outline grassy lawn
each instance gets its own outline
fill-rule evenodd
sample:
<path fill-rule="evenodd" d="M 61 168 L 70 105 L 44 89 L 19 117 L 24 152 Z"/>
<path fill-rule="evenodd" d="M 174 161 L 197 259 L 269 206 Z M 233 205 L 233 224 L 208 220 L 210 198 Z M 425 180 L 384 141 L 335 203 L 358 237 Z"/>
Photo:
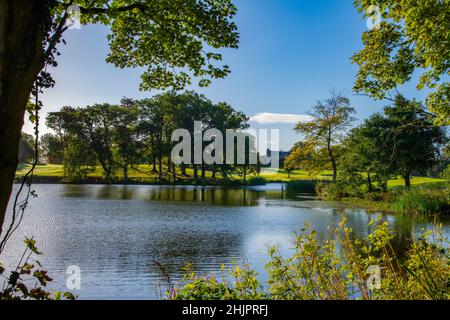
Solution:
<path fill-rule="evenodd" d="M 324 171 L 321 175 L 314 177 L 309 176 L 307 172 L 303 170 L 298 170 L 291 173 L 290 180 L 285 170 L 267 169 L 260 174 L 269 182 L 287 182 L 293 180 L 331 179 L 332 171 Z M 64 170 L 62 165 L 49 164 L 47 165 L 38 165 L 35 170 L 34 175 L 38 177 L 58 177 L 62 178 L 64 175 Z M 155 178 L 157 174 L 151 173 L 151 167 L 148 165 L 140 165 L 136 167 L 139 170 L 129 169 L 129 178 Z M 427 184 L 430 183 L 442 182 L 446 180 L 424 177 L 413 177 L 411 181 L 413 185 Z M 388 181 L 388 187 L 404 186 L 404 182 L 401 178 Z M 30 167 L 30 165 L 20 165 L 17 171 L 17 176 L 21 176 L 25 174 Z M 89 177 L 102 178 L 102 169 L 98 166 L 94 172 L 89 174 Z M 188 169 L 187 174 L 192 177 L 193 173 L 193 169 Z M 211 176 L 211 172 L 207 172 L 207 177 Z M 236 175 L 235 179 L 239 179 Z M 121 173 L 119 170 L 119 177 Z"/>
<path fill-rule="evenodd" d="M 417 185 L 433 183 L 444 182 L 447 180 L 434 178 L 424 177 L 412 177 L 411 182 L 412 185 Z M 388 181 L 388 187 L 391 187 L 404 186 L 404 180 L 400 178 L 397 179 Z"/>

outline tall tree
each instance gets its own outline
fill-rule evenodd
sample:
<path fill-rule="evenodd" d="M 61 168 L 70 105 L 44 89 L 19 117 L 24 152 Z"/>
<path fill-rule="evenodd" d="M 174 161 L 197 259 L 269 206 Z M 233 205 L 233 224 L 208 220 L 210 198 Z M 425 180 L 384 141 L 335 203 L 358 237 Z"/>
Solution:
<path fill-rule="evenodd" d="M 344 175 L 343 179 L 347 182 L 355 182 L 365 180 L 369 190 L 374 190 L 375 184 L 379 187 L 385 185 L 390 176 L 400 176 L 404 179 L 406 187 L 410 187 L 412 173 L 423 174 L 438 161 L 442 146 L 447 140 L 444 128 L 434 126 L 432 118 L 417 101 L 409 101 L 398 95 L 393 105 L 385 108 L 383 114 L 379 113 L 374 114 L 358 127 L 352 130 L 348 138 L 345 142 L 345 153 L 340 167 Z"/>
<path fill-rule="evenodd" d="M 378 28 L 364 32 L 362 37 L 364 48 L 353 56 L 352 61 L 359 65 L 359 69 L 355 86 L 356 92 L 364 92 L 375 98 L 380 99 L 386 98 L 394 89 L 395 95 L 397 87 L 411 80 L 413 73 L 417 72 L 421 75 L 416 87 L 420 89 L 427 88 L 430 92 L 427 97 L 426 102 L 428 108 L 437 115 L 435 123 L 449 125 L 450 121 L 450 83 L 447 78 L 450 73 L 450 5 L 448 0 L 430 0 L 426 1 L 408 0 L 356 0 L 355 5 L 360 12 L 365 12 L 365 17 L 370 16 L 373 12 L 368 11 L 369 6 L 376 4 L 380 10 L 382 20 Z"/>
<path fill-rule="evenodd" d="M 385 123 L 382 128 L 385 132 L 384 150 L 389 152 L 390 162 L 393 172 L 402 176 L 408 188 L 411 184 L 411 176 L 413 172 L 424 174 L 426 170 L 436 163 L 442 146 L 446 141 L 446 137 L 444 128 L 434 126 L 431 117 L 417 101 L 409 101 L 398 95 L 394 104 L 384 109 L 385 117 Z M 379 151 L 382 152 L 380 145 Z"/>
<path fill-rule="evenodd" d="M 311 121 L 298 123 L 295 130 L 304 135 L 304 143 L 305 151 L 311 156 L 302 162 L 308 167 L 312 167 L 318 170 L 322 170 L 331 168 L 333 172 L 333 182 L 337 180 L 338 161 L 342 154 L 341 142 L 343 141 L 345 132 L 354 120 L 352 114 L 356 111 L 350 105 L 350 100 L 342 95 L 332 92 L 332 96 L 323 102 L 319 101 L 310 113 L 312 117 Z"/>
<path fill-rule="evenodd" d="M 46 65 L 56 66 L 57 47 L 68 27 L 66 23 L 73 5 L 79 6 L 82 24 L 99 23 L 110 26 L 111 32 L 108 37 L 110 50 L 107 61 L 120 68 L 133 67 L 147 67 L 142 76 L 141 89 L 162 88 L 172 86 L 178 89 L 191 82 L 189 73 L 200 78 L 200 85 L 208 85 L 212 78 L 223 78 L 229 73 L 228 67 L 216 64 L 222 57 L 220 53 L 207 50 L 224 47 L 237 48 L 238 36 L 236 25 L 232 21 L 237 9 L 229 0 L 214 1 L 210 0 L 112 0 L 102 1 L 78 0 L 0 0 L 0 209 L 0 233 L 3 224 L 18 160 L 18 148 L 25 110 L 34 83 L 41 87 L 49 87 L 54 84 L 48 73 L 43 71 Z"/>
<path fill-rule="evenodd" d="M 103 170 L 106 180 L 110 180 L 117 169 L 117 162 L 114 156 L 114 136 L 115 132 L 114 119 L 116 115 L 113 111 L 114 106 L 107 104 L 97 104 L 83 108 L 76 108 L 64 107 L 61 111 L 49 114 L 47 118 L 47 122 L 53 128 L 57 128 L 64 137 L 66 149 L 76 150 L 80 149 L 74 144 L 84 145 L 82 154 L 78 151 L 72 154 L 76 155 L 81 155 L 86 153 L 84 149 L 89 148 L 91 152 L 95 155 Z"/>
<path fill-rule="evenodd" d="M 49 133 L 47 133 L 42 136 L 40 141 L 41 147 L 42 155 L 46 157 L 48 163 L 55 164 L 62 164 L 64 160 L 64 146 L 60 138 L 56 135 Z"/>
<path fill-rule="evenodd" d="M 138 110 L 133 101 L 129 99 L 123 99 L 120 105 L 111 107 L 113 131 L 112 132 L 114 145 L 116 146 L 119 160 L 118 159 L 119 165 L 123 171 L 123 182 L 128 184 L 128 172 L 130 165 L 138 162 L 141 154 L 141 145 L 138 140 L 137 119 L 138 121 Z"/>
<path fill-rule="evenodd" d="M 34 154 L 34 141 L 33 136 L 30 135 L 25 133 L 22 133 L 19 146 L 19 162 L 22 163 L 30 163 L 30 161 L 32 161 Z"/>
<path fill-rule="evenodd" d="M 243 113 L 235 110 L 231 105 L 225 102 L 220 102 L 211 109 L 212 113 L 210 117 L 211 122 L 210 127 L 217 129 L 221 132 L 224 138 L 223 142 L 225 146 L 227 142 L 226 130 L 228 129 L 237 131 L 242 130 L 249 128 L 248 122 L 249 118 Z M 223 178 L 227 178 L 229 172 L 233 170 L 232 166 L 225 164 L 213 166 L 212 170 L 214 175 L 219 168 L 222 174 Z M 225 149 L 223 155 L 225 160 L 227 154 Z"/>
<path fill-rule="evenodd" d="M 290 152 L 288 156 L 285 158 L 284 163 L 284 169 L 287 171 L 289 179 L 291 176 L 291 172 L 295 170 L 299 170 L 302 166 L 302 162 L 308 159 L 308 157 L 306 153 L 305 155 L 305 150 L 304 143 L 302 142 L 299 142 L 295 143 Z"/>
<path fill-rule="evenodd" d="M 366 190 L 370 192 L 379 189 L 386 189 L 388 180 L 392 174 L 390 153 L 386 149 L 388 127 L 387 129 L 384 115 L 377 113 L 364 121 L 364 123 L 357 127 L 352 129 L 348 137 L 344 142 L 344 154 L 340 162 L 339 171 L 341 172 L 339 180 L 357 191 L 365 184 Z"/>

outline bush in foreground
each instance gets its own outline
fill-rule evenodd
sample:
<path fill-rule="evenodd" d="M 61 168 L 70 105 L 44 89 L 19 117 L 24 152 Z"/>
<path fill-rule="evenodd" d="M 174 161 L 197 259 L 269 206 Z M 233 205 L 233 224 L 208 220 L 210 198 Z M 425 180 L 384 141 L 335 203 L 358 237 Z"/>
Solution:
<path fill-rule="evenodd" d="M 266 267 L 270 278 L 264 288 L 258 280 L 256 272 L 248 266 L 234 268 L 231 275 L 232 281 L 228 281 L 224 275 L 220 279 L 213 275 L 200 277 L 192 273 L 186 276 L 184 284 L 177 288 L 170 286 L 167 298 L 179 300 L 253 300 L 264 299 L 287 300 L 342 300 L 353 299 L 376 300 L 446 300 L 450 299 L 450 259 L 448 253 L 448 240 L 444 238 L 438 229 L 433 232 L 423 232 L 420 238 L 413 241 L 404 258 L 397 257 L 391 245 L 393 235 L 386 222 L 378 222 L 372 233 L 362 240 L 355 240 L 350 229 L 345 227 L 345 218 L 334 231 L 336 240 L 318 241 L 315 233 L 307 227 L 295 240 L 295 253 L 289 258 L 285 259 L 275 247 L 269 250 L 271 260 Z"/>
<path fill-rule="evenodd" d="M 0 287 L 0 300 L 60 300 L 64 299 L 69 300 L 74 300 L 75 296 L 71 292 L 49 291 L 46 289 L 48 282 L 54 281 L 43 268 L 38 260 L 33 259 L 33 255 L 41 255 L 42 253 L 37 249 L 35 240 L 31 239 L 26 239 L 25 242 L 26 248 L 21 257 L 19 262 L 14 270 L 10 272 L 9 276 L 5 276 L 6 270 L 0 262 L 0 277 L 4 278 L 3 284 Z"/>

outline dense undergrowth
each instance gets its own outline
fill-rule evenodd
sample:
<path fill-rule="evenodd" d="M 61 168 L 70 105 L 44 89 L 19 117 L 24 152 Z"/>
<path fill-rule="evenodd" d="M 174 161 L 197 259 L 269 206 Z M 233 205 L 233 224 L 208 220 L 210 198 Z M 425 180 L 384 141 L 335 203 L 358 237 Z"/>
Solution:
<path fill-rule="evenodd" d="M 448 249 L 448 240 L 443 237 L 438 228 L 433 231 L 424 232 L 412 242 L 406 254 L 401 258 L 396 254 L 391 244 L 393 235 L 387 223 L 373 220 L 369 225 L 373 232 L 363 239 L 355 239 L 352 230 L 347 227 L 344 218 L 337 229 L 332 230 L 335 240 L 319 241 L 315 232 L 306 227 L 295 241 L 295 253 L 290 257 L 285 259 L 277 248 L 271 248 L 269 252 L 271 259 L 266 267 L 269 278 L 265 286 L 260 283 L 255 272 L 249 265 L 233 268 L 231 279 L 223 273 L 219 278 L 215 275 L 201 276 L 189 273 L 180 285 L 170 285 L 166 298 L 177 300 L 255 300 L 264 299 L 287 300 L 351 300 L 355 299 L 372 300 L 450 300 L 450 261 Z"/>
<path fill-rule="evenodd" d="M 397 187 L 369 192 L 363 189 L 353 189 L 338 183 L 331 183 L 327 181 L 294 181 L 287 184 L 287 189 L 289 194 L 294 196 L 303 193 L 313 193 L 326 200 L 334 200 L 350 202 L 360 205 L 363 205 L 371 209 L 377 209 L 401 213 L 407 213 L 425 215 L 433 215 L 450 216 L 450 184 L 446 182 L 418 185 L 413 186 L 409 188 L 403 187 Z"/>

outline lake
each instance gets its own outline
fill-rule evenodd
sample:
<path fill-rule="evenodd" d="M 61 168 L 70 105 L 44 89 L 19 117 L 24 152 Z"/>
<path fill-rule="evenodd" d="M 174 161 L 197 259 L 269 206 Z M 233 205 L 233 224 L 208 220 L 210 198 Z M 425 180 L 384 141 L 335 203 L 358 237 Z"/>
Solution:
<path fill-rule="evenodd" d="M 174 280 L 180 280 L 186 263 L 192 263 L 195 271 L 200 274 L 219 272 L 222 263 L 229 269 L 235 261 L 238 265 L 247 262 L 260 273 L 261 281 L 265 279 L 264 265 L 267 261 L 267 250 L 269 246 L 278 245 L 286 256 L 291 252 L 296 231 L 300 231 L 306 223 L 318 232 L 318 237 L 325 239 L 330 237 L 329 226 L 337 226 L 345 206 L 338 203 L 319 201 L 310 197 L 294 200 L 285 198 L 281 184 L 272 184 L 260 187 L 237 188 L 173 186 L 73 185 L 37 184 L 32 187 L 39 196 L 32 198 L 21 226 L 11 239 L 1 258 L 4 263 L 10 266 L 17 262 L 24 249 L 24 236 L 36 238 L 38 248 L 45 254 L 38 258 L 54 279 L 49 288 L 66 290 L 67 268 L 73 264 L 81 268 L 81 289 L 71 291 L 81 299 L 158 299 L 162 281 L 161 273 L 155 262 L 166 266 Z M 399 251 L 407 247 L 408 241 L 423 228 L 432 228 L 432 221 L 422 218 L 385 214 L 382 218 L 389 221 L 396 234 L 394 245 Z M 367 225 L 370 217 L 365 210 L 348 208 L 348 223 L 359 237 L 369 233 Z M 450 234 L 450 221 L 443 221 L 443 227 L 445 234 Z"/>

